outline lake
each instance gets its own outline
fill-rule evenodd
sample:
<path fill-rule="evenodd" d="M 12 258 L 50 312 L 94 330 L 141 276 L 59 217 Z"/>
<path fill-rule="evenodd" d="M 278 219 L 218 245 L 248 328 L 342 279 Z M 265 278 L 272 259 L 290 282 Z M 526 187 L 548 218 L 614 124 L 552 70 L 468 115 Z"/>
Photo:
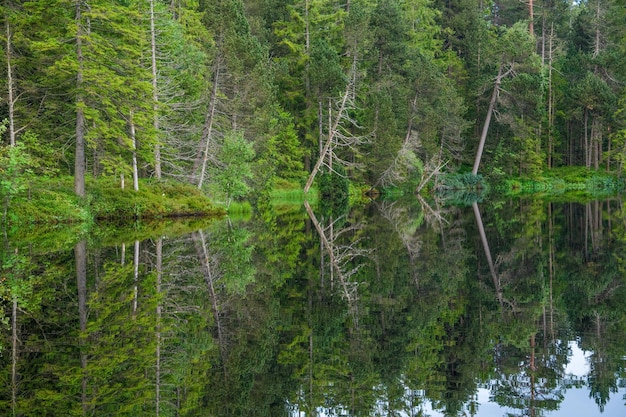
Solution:
<path fill-rule="evenodd" d="M 7 232 L 3 241 L 0 292 L 2 302 L 0 352 L 0 414 L 19 416 L 508 416 L 622 416 L 626 414 L 626 214 L 620 198 L 586 202 L 550 202 L 539 199 L 494 200 L 459 207 L 412 197 L 395 201 L 377 201 L 350 209 L 282 206 L 263 208 L 246 219 L 184 219 L 124 226 L 102 225 L 86 234 L 78 225 Z"/>

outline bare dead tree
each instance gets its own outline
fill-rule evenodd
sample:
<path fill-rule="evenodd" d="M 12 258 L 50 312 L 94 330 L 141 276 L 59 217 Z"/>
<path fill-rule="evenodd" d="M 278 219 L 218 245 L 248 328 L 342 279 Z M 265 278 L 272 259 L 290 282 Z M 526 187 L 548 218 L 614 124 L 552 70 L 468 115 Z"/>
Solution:
<path fill-rule="evenodd" d="M 355 84 L 356 76 L 350 76 L 343 95 L 334 106 L 338 109 L 332 115 L 332 100 L 329 106 L 329 117 L 328 136 L 325 144 L 320 153 L 319 158 L 312 170 L 304 188 L 304 192 L 308 193 L 316 176 L 324 165 L 331 171 L 337 173 L 333 169 L 333 163 L 337 163 L 346 167 L 354 167 L 356 164 L 340 157 L 338 150 L 349 150 L 355 153 L 359 146 L 369 142 L 371 135 L 355 135 L 351 130 L 361 128 L 356 121 L 349 113 L 356 108 L 355 99 Z M 357 60 L 353 59 L 351 74 L 357 73 Z"/>

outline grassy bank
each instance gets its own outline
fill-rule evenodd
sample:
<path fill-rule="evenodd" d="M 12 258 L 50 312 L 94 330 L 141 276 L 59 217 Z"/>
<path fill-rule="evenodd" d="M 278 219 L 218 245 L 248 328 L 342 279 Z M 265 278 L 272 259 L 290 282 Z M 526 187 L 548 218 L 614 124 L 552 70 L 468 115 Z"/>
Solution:
<path fill-rule="evenodd" d="M 10 226 L 34 224 L 85 223 L 103 220 L 124 222 L 129 220 L 162 218 L 186 216 L 213 216 L 226 214 L 224 209 L 214 206 L 208 198 L 193 186 L 169 181 L 140 180 L 139 191 L 135 192 L 132 188 L 121 189 L 119 183 L 111 178 L 88 179 L 86 187 L 87 197 L 80 199 L 73 194 L 73 177 L 62 177 L 58 178 L 42 178 L 34 179 L 22 190 L 10 198 L 6 212 L 6 222 Z"/>
<path fill-rule="evenodd" d="M 508 196 L 535 195 L 543 195 L 556 196 L 565 194 L 572 195 L 603 196 L 616 194 L 624 191 L 625 187 L 624 179 L 601 170 L 597 171 L 581 167 L 562 167 L 549 170 L 537 176 L 529 177 L 509 178 L 495 185 L 495 190 Z"/>

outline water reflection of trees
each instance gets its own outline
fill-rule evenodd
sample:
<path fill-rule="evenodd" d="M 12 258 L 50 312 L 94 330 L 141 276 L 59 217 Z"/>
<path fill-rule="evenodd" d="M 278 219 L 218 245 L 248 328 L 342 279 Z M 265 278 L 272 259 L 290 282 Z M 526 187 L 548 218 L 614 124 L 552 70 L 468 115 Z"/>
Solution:
<path fill-rule="evenodd" d="M 480 205 L 480 223 L 473 208 L 404 205 L 400 200 L 353 209 L 338 221 L 313 217 L 305 211 L 284 213 L 262 212 L 258 221 L 243 225 L 222 220 L 188 235 L 98 246 L 88 240 L 54 253 L 35 252 L 25 247 L 3 252 L 2 265 L 2 305 L 6 318 L 1 333 L 0 377 L 10 389 L 0 390 L 0 409 L 3 414 L 44 415 L 54 409 L 65 415 L 88 413 L 128 415 L 293 415 L 296 410 L 307 414 L 390 415 L 421 415 L 433 408 L 445 415 L 478 414 L 477 390 L 487 389 L 494 401 L 511 409 L 513 415 L 541 415 L 559 406 L 568 390 L 585 386 L 601 410 L 624 381 L 625 262 L 626 227 L 621 203 L 555 204 L 522 201 Z M 565 373 L 572 340 L 589 353 L 589 374 L 581 379 Z"/>

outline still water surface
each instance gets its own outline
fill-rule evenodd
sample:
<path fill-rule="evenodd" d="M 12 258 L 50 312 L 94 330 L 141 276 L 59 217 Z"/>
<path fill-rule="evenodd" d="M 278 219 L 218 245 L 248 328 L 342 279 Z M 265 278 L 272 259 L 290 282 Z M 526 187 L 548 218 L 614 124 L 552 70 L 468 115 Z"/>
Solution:
<path fill-rule="evenodd" d="M 72 231 L 18 233 L 5 239 L 1 273 L 2 314 L 0 364 L 0 415 L 33 416 L 314 416 L 626 416 L 626 220 L 620 199 L 583 203 L 550 203 L 542 201 L 494 201 L 467 207 L 448 207 L 420 201 L 377 202 L 334 215 L 309 207 L 267 209 L 244 220 L 185 221 L 120 228 L 104 227 L 77 241 Z"/>

